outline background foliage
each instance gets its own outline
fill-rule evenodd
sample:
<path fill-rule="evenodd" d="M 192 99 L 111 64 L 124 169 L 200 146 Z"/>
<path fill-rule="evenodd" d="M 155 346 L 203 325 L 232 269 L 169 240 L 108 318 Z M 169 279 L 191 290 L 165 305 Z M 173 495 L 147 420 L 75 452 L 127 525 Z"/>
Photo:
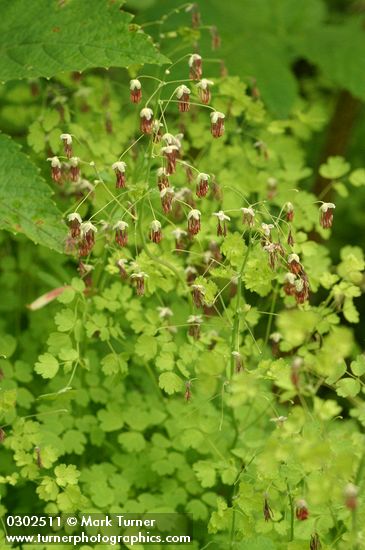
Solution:
<path fill-rule="evenodd" d="M 364 75 L 362 2 L 268 1 L 201 2 L 201 28 L 192 28 L 188 5 L 174 13 L 175 2 L 133 1 L 126 6 L 138 16 L 135 21 L 114 2 L 37 2 L 30 5 L 20 0 L 2 5 L 0 119 L 0 169 L 1 227 L 10 231 L 1 233 L 0 408 L 1 425 L 0 514 L 34 512 L 114 511 L 139 512 L 176 511 L 192 513 L 197 527 L 194 548 L 305 549 L 317 533 L 323 548 L 364 548 L 364 380 L 363 332 L 360 321 L 364 308 L 363 209 L 365 174 L 362 164 Z M 202 230 L 184 253 L 176 254 L 173 228 L 186 228 L 187 202 L 195 194 L 193 186 L 173 215 L 163 216 L 154 174 L 161 163 L 158 149 L 145 137 L 128 149 L 139 137 L 139 108 L 129 103 L 129 80 L 141 74 L 171 81 L 188 78 L 187 57 L 198 45 L 204 64 L 204 76 L 214 79 L 212 106 L 227 115 L 225 136 L 215 141 L 209 134 L 209 110 L 192 105 L 191 112 L 179 115 L 171 96 L 177 84 L 167 84 L 160 92 L 169 133 L 183 132 L 183 159 L 215 180 L 220 189 L 205 199 L 195 199 L 202 214 Z M 75 253 L 64 253 L 67 216 L 78 203 L 83 220 L 93 218 L 99 230 L 92 255 L 85 260 L 93 271 L 80 277 Z M 74 135 L 74 151 L 82 160 L 82 180 L 58 186 L 51 181 L 48 157 L 62 154 L 61 132 Z M 300 306 L 282 291 L 289 252 L 297 253 L 310 282 L 310 301 Z M 261 222 L 274 223 L 273 236 L 286 250 L 276 270 L 271 269 L 262 243 Z M 135 202 L 137 224 L 129 219 L 130 242 L 127 249 L 118 249 L 110 227 L 132 207 Z M 128 276 L 138 269 L 148 274 L 145 297 L 138 297 L 130 281 L 121 279 L 117 261 L 124 258 Z M 204 294 L 204 311 L 194 308 L 184 269 L 194 267 Z M 126 149 L 128 188 L 118 194 L 111 166 Z M 320 200 L 336 203 L 333 232 L 319 225 L 318 206 Z M 257 202 L 257 223 L 252 231 L 242 225 L 240 208 Z M 221 209 L 231 216 L 227 237 L 217 237 L 214 212 Z M 160 246 L 148 241 L 149 225 L 155 215 L 162 222 L 164 238 Z M 294 247 L 286 244 L 289 227 L 282 214 L 288 200 L 294 204 Z M 192 313 L 204 316 L 199 341 L 188 335 L 187 319 Z M 351 511 L 343 494 L 350 482 L 358 488 L 357 506 Z M 223 47 L 211 53 L 211 25 L 218 27 Z M 143 103 L 156 91 L 156 81 L 143 78 Z M 188 186 L 181 165 L 172 179 L 176 191 Z M 306 500 L 310 515 L 304 522 L 295 517 L 300 499 Z M 236 373 L 232 352 L 238 349 L 245 367 Z M 300 357 L 299 382 L 293 383 L 293 364 Z M 264 515 L 265 498 L 274 516 L 267 522 Z M 187 83 L 193 90 L 192 102 L 200 103 L 193 83 Z M 163 109 L 154 96 L 152 103 L 156 113 Z M 271 194 L 268 179 L 276 179 L 275 193 Z M 180 60 L 166 75 L 167 62 Z M 161 315 L 161 308 L 169 308 L 174 316 Z M 230 74 L 222 76 L 222 58 Z M 103 233 L 102 219 L 110 225 Z"/>

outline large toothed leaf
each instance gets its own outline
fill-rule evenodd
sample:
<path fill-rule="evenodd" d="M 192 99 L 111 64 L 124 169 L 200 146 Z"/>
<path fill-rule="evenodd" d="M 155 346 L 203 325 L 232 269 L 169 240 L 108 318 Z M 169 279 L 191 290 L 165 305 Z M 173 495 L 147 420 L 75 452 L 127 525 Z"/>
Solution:
<path fill-rule="evenodd" d="M 37 169 L 25 154 L 21 152 L 20 146 L 4 134 L 0 134 L 0 228 L 15 232 L 23 233 L 29 238 L 35 242 L 61 252 L 63 249 L 66 232 L 65 227 L 62 222 L 62 215 L 51 198 L 52 190 L 39 174 Z"/>
<path fill-rule="evenodd" d="M 126 67 L 133 64 L 152 63 L 162 63 L 167 61 L 156 49 L 148 36 L 142 32 L 130 26 L 132 15 L 120 10 L 120 2 L 111 3 L 106 0 L 74 0 L 63 6 L 55 0 L 20 0 L 12 1 L 0 0 L 1 11 L 0 28 L 0 80 L 4 81 L 18 78 L 51 77 L 63 71 L 80 71 L 93 67 Z"/>

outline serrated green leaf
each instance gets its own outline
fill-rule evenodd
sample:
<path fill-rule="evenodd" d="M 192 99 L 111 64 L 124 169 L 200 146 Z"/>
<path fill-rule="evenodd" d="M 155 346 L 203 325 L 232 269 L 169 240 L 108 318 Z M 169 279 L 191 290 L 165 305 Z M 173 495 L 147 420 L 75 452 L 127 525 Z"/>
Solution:
<path fill-rule="evenodd" d="M 125 373 L 128 371 L 128 367 L 126 361 L 119 356 L 115 354 L 111 353 L 104 357 L 101 362 L 103 372 L 108 376 L 114 374 L 121 373 Z"/>
<path fill-rule="evenodd" d="M 142 358 L 147 361 L 151 359 L 156 355 L 158 347 L 156 338 L 152 336 L 147 335 L 143 335 L 138 338 L 136 343 L 135 350 L 136 354 Z"/>
<path fill-rule="evenodd" d="M 143 436 L 138 432 L 126 432 L 118 436 L 118 440 L 121 445 L 130 452 L 139 452 L 143 450 L 146 446 L 146 442 Z"/>
<path fill-rule="evenodd" d="M 346 162 L 344 158 L 339 156 L 334 156 L 328 158 L 326 163 L 322 165 L 319 170 L 320 174 L 325 178 L 330 179 L 336 179 L 341 177 L 347 173 L 350 169 L 350 164 Z"/>
<path fill-rule="evenodd" d="M 359 381 L 351 378 L 343 378 L 336 383 L 336 391 L 339 396 L 344 397 L 355 397 L 360 391 L 361 387 Z"/>
<path fill-rule="evenodd" d="M 49 379 L 54 377 L 57 373 L 59 368 L 59 364 L 57 360 L 53 355 L 49 353 L 45 353 L 39 357 L 39 361 L 35 365 L 35 371 L 44 378 Z"/>
<path fill-rule="evenodd" d="M 215 485 L 216 479 L 216 471 L 214 466 L 211 462 L 207 461 L 198 461 L 193 465 L 193 469 L 198 479 L 203 487 L 211 487 Z"/>
<path fill-rule="evenodd" d="M 54 472 L 56 477 L 56 482 L 60 487 L 64 487 L 68 485 L 76 485 L 78 481 L 80 474 L 76 467 L 73 465 L 69 465 L 61 464 L 55 468 Z"/>
<path fill-rule="evenodd" d="M 128 29 L 133 16 L 121 10 L 119 4 L 111 3 L 100 4 L 98 0 L 68 3 L 64 6 L 45 0 L 30 3 L 25 0 L 20 0 L 2 5 L 2 15 L 0 23 L 0 81 L 23 78 L 50 77 L 64 71 L 81 71 L 93 67 L 126 67 L 133 64 L 154 63 L 163 63 L 167 61 L 154 47 L 146 34 Z"/>
<path fill-rule="evenodd" d="M 172 372 L 163 372 L 159 377 L 159 385 L 164 391 L 170 395 L 174 393 L 179 392 L 183 390 L 183 382 L 179 376 Z"/>
<path fill-rule="evenodd" d="M 351 369 L 354 375 L 358 376 L 362 376 L 365 372 L 365 356 L 363 355 L 359 355 L 356 359 L 356 360 L 351 362 Z"/>
<path fill-rule="evenodd" d="M 365 185 L 365 169 L 362 168 L 354 170 L 350 175 L 349 178 L 349 182 L 356 187 L 359 187 Z"/>
<path fill-rule="evenodd" d="M 62 215 L 52 200 L 52 191 L 39 174 L 37 169 L 27 157 L 20 151 L 20 147 L 6 135 L 0 133 L 0 228 L 16 233 L 23 233 L 30 239 L 36 243 L 41 244 L 62 253 L 64 246 L 64 241 L 66 237 L 66 228 L 62 221 Z"/>
<path fill-rule="evenodd" d="M 55 318 L 55 322 L 60 332 L 67 332 L 71 330 L 74 326 L 75 324 L 75 315 L 72 309 L 66 308 L 62 309 L 59 313 L 58 312 Z"/>

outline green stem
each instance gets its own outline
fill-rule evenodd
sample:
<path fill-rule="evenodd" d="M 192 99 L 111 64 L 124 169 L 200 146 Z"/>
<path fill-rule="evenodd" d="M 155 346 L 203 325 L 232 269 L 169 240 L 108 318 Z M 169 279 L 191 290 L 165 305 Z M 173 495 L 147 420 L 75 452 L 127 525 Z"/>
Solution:
<path fill-rule="evenodd" d="M 268 318 L 268 322 L 267 325 L 265 338 L 264 347 L 266 347 L 270 336 L 273 318 L 273 314 L 276 304 L 276 302 L 278 294 L 278 284 L 276 284 L 270 310 Z"/>
<path fill-rule="evenodd" d="M 246 253 L 243 260 L 239 273 L 237 283 L 237 294 L 236 301 L 235 314 L 231 337 L 231 344 L 230 349 L 231 353 L 230 360 L 230 379 L 233 377 L 235 365 L 234 357 L 232 352 L 237 351 L 237 343 L 239 335 L 240 306 L 241 297 L 242 291 L 242 277 L 244 270 L 246 264 L 248 259 L 251 247 L 251 234 Z"/>
<path fill-rule="evenodd" d="M 294 539 L 294 503 L 289 484 L 286 482 L 290 507 L 290 515 L 291 513 L 290 522 L 290 529 L 289 542 L 292 542 Z"/>

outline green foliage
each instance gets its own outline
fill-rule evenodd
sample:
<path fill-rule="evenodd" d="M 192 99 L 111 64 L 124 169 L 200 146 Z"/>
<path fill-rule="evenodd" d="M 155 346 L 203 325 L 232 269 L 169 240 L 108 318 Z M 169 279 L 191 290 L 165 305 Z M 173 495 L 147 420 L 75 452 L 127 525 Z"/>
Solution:
<path fill-rule="evenodd" d="M 158 53 L 146 35 L 128 28 L 133 16 L 120 10 L 120 5 L 111 4 L 100 9 L 100 2 L 93 0 L 86 3 L 74 2 L 61 6 L 47 0 L 39 0 L 31 4 L 23 0 L 3 6 L 0 28 L 1 64 L 0 79 L 3 81 L 22 78 L 51 77 L 63 71 L 82 71 L 91 67 L 123 67 L 134 64 L 167 62 L 165 58 Z"/>
<path fill-rule="evenodd" d="M 337 233 L 353 214 L 342 215 L 351 199 L 361 196 L 365 171 L 355 159 L 329 155 L 318 167 L 312 152 L 328 127 L 330 84 L 316 73 L 303 78 L 299 100 L 295 77 L 289 69 L 311 34 L 336 25 L 320 0 L 260 2 L 202 3 L 203 27 L 191 29 L 191 5 L 154 22 L 165 2 L 144 13 L 163 53 L 159 55 L 143 33 L 127 29 L 131 19 L 114 4 L 72 2 L 57 7 L 55 2 L 39 21 L 33 17 L 42 3 L 25 10 L 12 42 L 5 28 L 8 44 L 25 43 L 31 31 L 30 17 L 43 50 L 50 24 L 60 28 L 51 35 L 53 58 L 37 56 L 33 74 L 55 75 L 50 81 L 10 82 L 1 88 L 0 120 L 9 133 L 21 139 L 24 153 L 9 139 L 1 135 L 0 188 L 4 189 L 2 225 L 19 233 L 18 216 L 25 235 L 1 234 L 0 403 L 0 514 L 35 513 L 181 512 L 194 515 L 195 539 L 192 548 L 305 550 L 317 533 L 323 549 L 361 550 L 364 538 L 364 360 L 362 326 L 365 260 L 361 245 L 340 242 Z M 170 210 L 162 204 L 156 170 L 166 165 L 166 140 L 140 134 L 140 108 L 150 106 L 163 134 L 173 134 L 182 144 L 175 172 L 168 176 L 175 195 Z M 213 79 L 211 106 L 203 105 L 196 85 L 189 77 L 188 56 L 200 39 L 204 77 Z M 242 76 L 218 76 L 205 36 L 220 19 L 228 66 Z M 97 228 L 94 242 L 83 255 L 85 234 L 71 236 L 63 222 L 72 211 Z M 81 174 L 73 177 L 59 137 L 64 131 L 71 134 Z M 226 114 L 224 135 L 215 140 L 211 135 L 210 108 Z M 175 90 L 183 81 L 191 90 L 190 112 L 178 111 Z M 143 97 L 141 105 L 130 104 L 129 80 L 140 75 Z M 59 157 L 63 180 L 49 185 L 49 155 Z M 323 201 L 335 203 L 333 230 L 321 223 Z M 200 232 L 188 236 L 188 214 L 194 208 L 200 211 Z M 210 175 L 208 193 L 203 198 L 195 191 L 197 172 Z M 116 187 L 114 161 L 126 162 L 126 187 Z M 127 64 L 130 70 L 87 70 L 79 79 L 66 71 Z M 167 73 L 159 67 L 137 67 L 143 62 L 162 63 L 164 53 L 176 62 Z M 21 2 L 6 7 L 3 22 L 16 21 Z M 60 50 L 58 40 L 75 32 L 76 22 L 79 29 L 78 49 L 71 40 Z M 128 221 L 128 243 L 121 247 L 117 222 Z M 349 482 L 358 488 L 355 508 L 345 499 Z M 24 78 L 23 59 L 17 49 L 19 65 L 2 69 Z M 347 70 L 357 71 L 353 62 L 333 73 L 340 86 Z M 161 243 L 150 233 L 153 219 L 161 223 Z M 310 514 L 301 522 L 298 507 L 304 498 Z M 314 181 L 319 175 L 327 181 L 318 196 Z M 255 75 L 265 103 L 252 90 Z M 35 41 L 30 47 L 29 60 L 40 48 Z M 48 247 L 37 247 L 25 237 Z"/>
<path fill-rule="evenodd" d="M 58 251 L 63 250 L 66 233 L 61 222 L 61 214 L 51 197 L 53 193 L 44 180 L 39 174 L 37 169 L 15 143 L 8 137 L 0 134 L 0 188 L 1 216 L 0 227 L 13 232 L 21 232 L 36 243 L 41 244 Z"/>

